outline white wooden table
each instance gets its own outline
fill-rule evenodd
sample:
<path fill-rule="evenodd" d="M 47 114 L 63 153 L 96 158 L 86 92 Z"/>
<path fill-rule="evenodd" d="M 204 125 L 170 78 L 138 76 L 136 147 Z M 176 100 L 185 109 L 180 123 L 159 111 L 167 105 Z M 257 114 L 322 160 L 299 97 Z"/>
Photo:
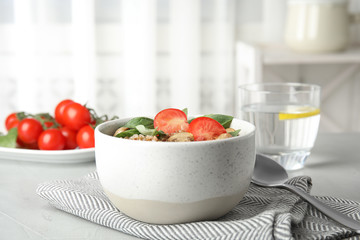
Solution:
<path fill-rule="evenodd" d="M 5 160 L 0 160 L 0 239 L 22 240 L 31 239 L 57 239 L 61 240 L 80 239 L 92 240 L 97 239 L 138 239 L 105 227 L 98 225 L 51 207 L 47 202 L 36 195 L 35 190 L 39 183 L 50 180 L 59 179 L 77 178 L 95 170 L 95 163 L 71 164 L 55 164 L 33 163 Z M 303 170 L 290 172 L 290 176 L 303 175 L 309 175 L 313 180 L 313 187 L 312 194 L 331 196 L 355 200 L 360 202 L 360 133 L 347 133 L 333 134 L 320 134 L 310 157 Z"/>

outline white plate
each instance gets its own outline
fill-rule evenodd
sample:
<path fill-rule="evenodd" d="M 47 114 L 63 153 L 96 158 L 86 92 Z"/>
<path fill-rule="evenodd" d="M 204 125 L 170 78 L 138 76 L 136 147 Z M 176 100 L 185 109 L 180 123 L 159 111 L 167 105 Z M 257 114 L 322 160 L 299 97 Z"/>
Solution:
<path fill-rule="evenodd" d="M 39 150 L 34 150 L 14 148 L 8 148 L 0 147 L 0 159 L 15 160 L 33 162 L 58 163 L 77 163 L 93 161 L 95 160 L 95 148 L 82 149 L 64 150 L 47 151 Z"/>

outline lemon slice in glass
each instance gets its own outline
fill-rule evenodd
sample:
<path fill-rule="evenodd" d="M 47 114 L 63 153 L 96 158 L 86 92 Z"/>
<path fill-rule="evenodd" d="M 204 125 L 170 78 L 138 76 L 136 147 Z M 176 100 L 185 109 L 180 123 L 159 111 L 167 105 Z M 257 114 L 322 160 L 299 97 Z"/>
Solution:
<path fill-rule="evenodd" d="M 279 115 L 279 120 L 286 120 L 295 119 L 304 118 L 320 114 L 320 109 L 315 107 L 309 106 L 288 106 L 285 111 L 280 112 Z"/>

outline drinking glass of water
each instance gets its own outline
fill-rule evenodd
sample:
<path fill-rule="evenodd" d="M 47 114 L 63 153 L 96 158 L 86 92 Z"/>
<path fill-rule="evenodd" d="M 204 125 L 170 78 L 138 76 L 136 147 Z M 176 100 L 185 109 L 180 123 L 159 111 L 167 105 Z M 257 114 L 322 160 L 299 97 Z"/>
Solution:
<path fill-rule="evenodd" d="M 288 170 L 294 170 L 303 168 L 306 160 L 309 155 L 316 139 L 320 120 L 320 86 L 311 84 L 295 83 L 255 83 L 240 86 L 240 102 L 242 118 L 252 123 L 256 126 L 256 145 L 257 153 L 266 155 L 279 163 Z"/>

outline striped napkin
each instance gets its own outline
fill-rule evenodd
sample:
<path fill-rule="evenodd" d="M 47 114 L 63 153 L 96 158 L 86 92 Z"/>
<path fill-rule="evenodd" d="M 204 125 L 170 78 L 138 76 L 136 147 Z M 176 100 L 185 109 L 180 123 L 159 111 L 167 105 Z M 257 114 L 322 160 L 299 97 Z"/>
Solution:
<path fill-rule="evenodd" d="M 214 239 L 218 240 L 239 239 L 339 239 L 347 238 L 352 239 L 359 239 L 360 237 L 350 230 L 334 222 L 293 194 L 285 190 L 276 188 L 263 188 L 252 184 L 243 199 L 231 212 L 215 221 L 205 221 L 182 224 L 164 225 L 155 225 L 137 221 L 119 212 L 111 203 L 105 195 L 99 182 L 97 173 L 93 172 L 79 179 L 71 180 L 61 180 L 48 182 L 38 185 L 37 194 L 48 201 L 52 205 L 57 208 L 101 225 L 144 239 L 172 239 Z M 317 197 L 321 200 L 338 210 L 357 220 L 360 220 L 360 203 L 353 201 L 330 197 Z M 303 190 L 309 192 L 311 187 L 311 181 L 309 177 L 302 176 L 290 179 L 288 183 L 294 185 Z"/>

